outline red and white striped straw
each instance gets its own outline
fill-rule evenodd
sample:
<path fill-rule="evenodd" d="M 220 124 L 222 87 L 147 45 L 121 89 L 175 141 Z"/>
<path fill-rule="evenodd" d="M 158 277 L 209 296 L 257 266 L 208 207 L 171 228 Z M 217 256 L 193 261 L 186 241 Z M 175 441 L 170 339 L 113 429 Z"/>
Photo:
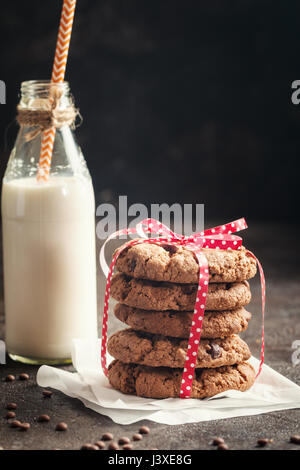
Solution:
<path fill-rule="evenodd" d="M 62 10 L 54 59 L 51 82 L 56 83 L 60 83 L 64 81 L 66 67 L 72 29 L 76 4 L 76 0 L 64 0 Z M 53 127 L 43 132 L 41 145 L 41 149 L 37 175 L 37 179 L 38 181 L 42 180 L 47 181 L 49 177 L 54 143 L 56 131 L 55 127 Z"/>

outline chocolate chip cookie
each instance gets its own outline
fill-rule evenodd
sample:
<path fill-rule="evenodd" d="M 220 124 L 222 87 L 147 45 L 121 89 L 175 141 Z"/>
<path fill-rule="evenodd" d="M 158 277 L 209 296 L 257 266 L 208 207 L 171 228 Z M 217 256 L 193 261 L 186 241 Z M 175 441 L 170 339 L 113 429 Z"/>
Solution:
<path fill-rule="evenodd" d="M 125 329 L 117 332 L 110 337 L 108 341 L 108 351 L 111 356 L 125 363 L 133 363 L 155 367 L 183 368 L 188 350 L 188 340 L 168 337 L 159 335 L 154 335 L 129 329 Z M 246 343 L 239 336 L 234 335 L 221 339 L 201 339 L 199 345 L 197 355 L 195 358 L 195 368 L 214 368 L 226 365 L 230 365 L 244 361 L 250 358 L 251 353 Z"/>
<path fill-rule="evenodd" d="M 189 338 L 193 312 L 164 311 L 164 312 L 144 310 L 131 307 L 118 303 L 115 307 L 114 312 L 115 316 L 121 321 L 135 330 L 156 334 L 180 338 Z M 202 326 L 201 338 L 221 338 L 245 331 L 251 318 L 251 314 L 243 308 L 240 308 L 235 310 L 215 312 L 206 310 Z"/>
<path fill-rule="evenodd" d="M 197 284 L 179 284 L 164 282 L 160 282 L 136 279 L 128 276 L 122 273 L 116 273 L 112 279 L 110 292 L 112 297 L 116 300 L 128 306 L 149 310 L 163 311 L 167 310 L 186 311 L 193 310 L 196 299 L 196 294 L 201 295 Z M 232 283 L 213 283 L 208 285 L 208 290 L 206 300 L 206 310 L 232 310 L 247 305 L 251 299 L 251 295 L 249 285 L 247 281 Z"/>
<path fill-rule="evenodd" d="M 142 243 L 144 244 L 134 245 L 124 250 L 120 255 L 115 265 L 119 271 L 135 278 L 180 283 L 198 283 L 199 267 L 193 252 L 182 246 L 178 246 L 164 243 L 160 245 L 149 243 Z M 202 249 L 208 261 L 210 282 L 236 282 L 246 280 L 255 276 L 256 272 L 256 261 L 252 258 L 243 246 L 240 250 Z"/>
<path fill-rule="evenodd" d="M 182 375 L 182 369 L 173 369 L 161 367 L 157 368 L 150 367 L 133 364 L 126 364 L 120 361 L 116 360 L 109 365 L 108 372 L 108 377 L 112 387 L 126 394 L 131 394 L 143 397 L 162 399 L 163 398 L 175 398 L 180 396 L 180 390 Z M 191 398 L 207 398 L 228 390 L 233 390 L 246 391 L 253 385 L 255 378 L 255 372 L 253 368 L 250 364 L 244 362 L 230 366 L 225 366 L 213 369 L 196 369 L 191 392 Z"/>

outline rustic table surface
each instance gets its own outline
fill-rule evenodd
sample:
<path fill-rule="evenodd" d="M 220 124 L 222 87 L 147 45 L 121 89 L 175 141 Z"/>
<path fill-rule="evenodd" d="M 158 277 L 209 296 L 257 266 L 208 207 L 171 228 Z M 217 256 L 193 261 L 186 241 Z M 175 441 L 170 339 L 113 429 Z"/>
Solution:
<path fill-rule="evenodd" d="M 132 436 L 142 424 L 147 424 L 152 432 L 134 445 L 135 449 L 212 449 L 211 441 L 214 436 L 223 436 L 231 449 L 256 449 L 257 438 L 273 438 L 273 443 L 263 449 L 300 449 L 300 447 L 289 442 L 291 434 L 300 434 L 300 409 L 275 412 L 257 416 L 242 417 L 216 421 L 189 424 L 173 427 L 146 421 L 126 426 L 116 424 L 106 417 L 87 409 L 78 401 L 55 391 L 50 399 L 43 398 L 42 390 L 36 383 L 37 367 L 16 363 L 7 358 L 7 365 L 0 365 L 0 406 L 2 410 L 0 418 L 0 447 L 7 449 L 79 449 L 83 443 L 98 441 L 104 432 L 112 432 L 117 440 L 121 436 Z M 300 340 L 300 251 L 298 247 L 300 236 L 300 227 L 266 224 L 254 225 L 244 235 L 245 244 L 256 254 L 263 264 L 267 282 L 266 341 L 265 363 L 300 385 L 300 365 L 294 366 L 291 359 L 293 350 L 291 346 L 294 340 Z M 248 330 L 242 335 L 248 343 L 254 355 L 258 356 L 261 323 L 259 282 L 258 276 L 251 282 L 253 297 L 250 310 L 254 315 Z M 12 428 L 4 417 L 6 413 L 5 407 L 8 402 L 18 403 L 17 418 L 32 425 L 26 433 Z M 30 379 L 26 381 L 5 382 L 6 374 L 16 375 L 24 372 L 30 375 Z M 5 332 L 3 294 L 0 301 L 0 338 L 4 338 Z M 99 272 L 99 309 L 102 304 L 104 285 L 103 278 Z M 62 421 L 68 424 L 68 432 L 55 432 L 55 424 Z M 35 418 L 45 413 L 51 417 L 51 422 L 43 424 L 37 422 Z M 112 322 L 111 330 L 117 327 L 116 322 Z M 65 368 L 72 370 L 71 366 Z"/>

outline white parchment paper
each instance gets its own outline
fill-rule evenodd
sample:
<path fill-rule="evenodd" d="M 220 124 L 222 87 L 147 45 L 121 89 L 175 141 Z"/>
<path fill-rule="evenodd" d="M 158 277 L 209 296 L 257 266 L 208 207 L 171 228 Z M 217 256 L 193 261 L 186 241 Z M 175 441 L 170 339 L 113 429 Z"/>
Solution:
<path fill-rule="evenodd" d="M 203 400 L 190 399 L 186 400 L 178 399 L 165 399 L 159 400 L 142 398 L 123 394 L 113 389 L 101 369 L 100 360 L 101 340 L 93 342 L 82 340 L 73 340 L 72 362 L 77 372 L 69 372 L 58 368 L 42 365 L 37 373 L 37 383 L 43 387 L 51 387 L 82 401 L 86 407 L 90 408 L 99 413 L 110 417 L 115 422 L 121 424 L 130 424 L 144 419 L 148 419 L 160 423 L 172 425 L 252 415 L 287 409 L 300 408 L 300 387 L 264 364 L 261 374 L 251 389 L 247 392 L 229 391 L 219 394 L 212 398 Z M 259 361 L 253 357 L 249 360 L 257 371 Z"/>

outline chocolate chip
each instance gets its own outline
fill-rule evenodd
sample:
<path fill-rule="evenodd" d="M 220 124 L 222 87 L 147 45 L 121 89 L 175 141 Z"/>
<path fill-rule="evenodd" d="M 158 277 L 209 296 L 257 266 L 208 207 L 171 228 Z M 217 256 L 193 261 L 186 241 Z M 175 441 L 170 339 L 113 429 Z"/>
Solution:
<path fill-rule="evenodd" d="M 130 443 L 130 439 L 129 438 L 125 436 L 126 437 L 121 437 L 118 441 L 119 444 L 121 445 L 128 444 Z"/>
<path fill-rule="evenodd" d="M 11 374 L 8 374 L 5 378 L 5 382 L 11 382 L 15 380 L 15 376 Z"/>
<path fill-rule="evenodd" d="M 133 435 L 132 439 L 135 441 L 139 441 L 143 439 L 143 438 L 142 434 L 138 433 L 137 433 Z"/>
<path fill-rule="evenodd" d="M 121 297 L 122 301 L 126 301 L 125 300 L 128 294 L 125 290 L 124 292 L 121 293 Z"/>
<path fill-rule="evenodd" d="M 217 449 L 220 450 L 229 450 L 229 448 L 227 444 L 223 443 L 222 443 L 218 445 Z"/>
<path fill-rule="evenodd" d="M 52 398 L 51 397 L 53 393 L 53 392 L 49 390 L 45 390 L 42 392 L 44 397 L 48 398 Z"/>
<path fill-rule="evenodd" d="M 104 433 L 102 436 L 101 440 L 105 441 L 109 441 L 113 439 L 113 434 L 109 433 Z"/>
<path fill-rule="evenodd" d="M 26 431 L 30 428 L 30 424 L 28 423 L 20 423 L 18 427 L 20 431 Z"/>
<path fill-rule="evenodd" d="M 290 437 L 290 442 L 296 444 L 298 444 L 299 446 L 300 442 L 300 435 L 294 435 Z"/>
<path fill-rule="evenodd" d="M 215 439 L 214 437 L 212 444 L 216 446 L 222 444 L 226 443 L 225 442 L 223 438 L 217 437 Z"/>
<path fill-rule="evenodd" d="M 15 420 L 11 422 L 10 425 L 12 428 L 17 428 L 22 424 L 19 420 Z"/>
<path fill-rule="evenodd" d="M 141 426 L 143 427 L 140 427 L 139 432 L 141 434 L 149 434 L 150 432 L 150 431 L 149 427 L 145 426 Z"/>
<path fill-rule="evenodd" d="M 11 419 L 16 417 L 16 413 L 12 411 L 10 411 L 6 414 L 5 418 L 6 416 L 6 419 Z"/>
<path fill-rule="evenodd" d="M 28 380 L 29 380 L 29 375 L 25 373 L 21 373 L 19 376 L 19 380 L 23 381 Z"/>
<path fill-rule="evenodd" d="M 111 442 L 108 447 L 109 450 L 118 450 L 119 448 L 118 444 L 115 442 Z"/>
<path fill-rule="evenodd" d="M 133 445 L 131 444 L 126 444 L 121 448 L 124 450 L 132 450 L 133 449 Z"/>
<path fill-rule="evenodd" d="M 57 424 L 55 430 L 58 431 L 66 431 L 68 428 L 67 424 L 63 422 L 61 422 Z"/>
<path fill-rule="evenodd" d="M 257 445 L 261 447 L 265 447 L 268 444 L 272 442 L 272 439 L 262 438 L 257 441 Z"/>
<path fill-rule="evenodd" d="M 39 422 L 48 422 L 50 421 L 50 417 L 48 415 L 44 414 L 43 414 L 39 416 L 37 420 Z"/>
<path fill-rule="evenodd" d="M 135 259 L 132 259 L 130 265 L 130 272 L 134 272 L 135 268 L 137 263 Z"/>
<path fill-rule="evenodd" d="M 80 450 L 99 450 L 99 446 L 98 448 L 97 446 L 90 443 L 89 443 L 82 445 Z"/>
<path fill-rule="evenodd" d="M 167 251 L 172 255 L 176 253 L 178 251 L 178 247 L 175 245 L 163 244 L 165 245 L 161 245 L 162 248 Z"/>
<path fill-rule="evenodd" d="M 11 410 L 16 410 L 17 408 L 17 404 L 15 403 L 8 403 L 6 407 L 6 409 Z"/>
<path fill-rule="evenodd" d="M 193 286 L 187 285 L 183 285 L 182 288 L 183 293 L 186 295 L 190 295 L 194 294 L 195 290 L 195 287 Z"/>
<path fill-rule="evenodd" d="M 208 352 L 211 356 L 214 360 L 215 359 L 221 356 L 221 350 L 218 344 L 212 343 L 214 344 L 210 344 L 210 348 Z"/>
<path fill-rule="evenodd" d="M 105 444 L 104 442 L 100 440 L 100 441 L 95 442 L 95 444 L 99 449 L 103 449 L 105 448 Z"/>

